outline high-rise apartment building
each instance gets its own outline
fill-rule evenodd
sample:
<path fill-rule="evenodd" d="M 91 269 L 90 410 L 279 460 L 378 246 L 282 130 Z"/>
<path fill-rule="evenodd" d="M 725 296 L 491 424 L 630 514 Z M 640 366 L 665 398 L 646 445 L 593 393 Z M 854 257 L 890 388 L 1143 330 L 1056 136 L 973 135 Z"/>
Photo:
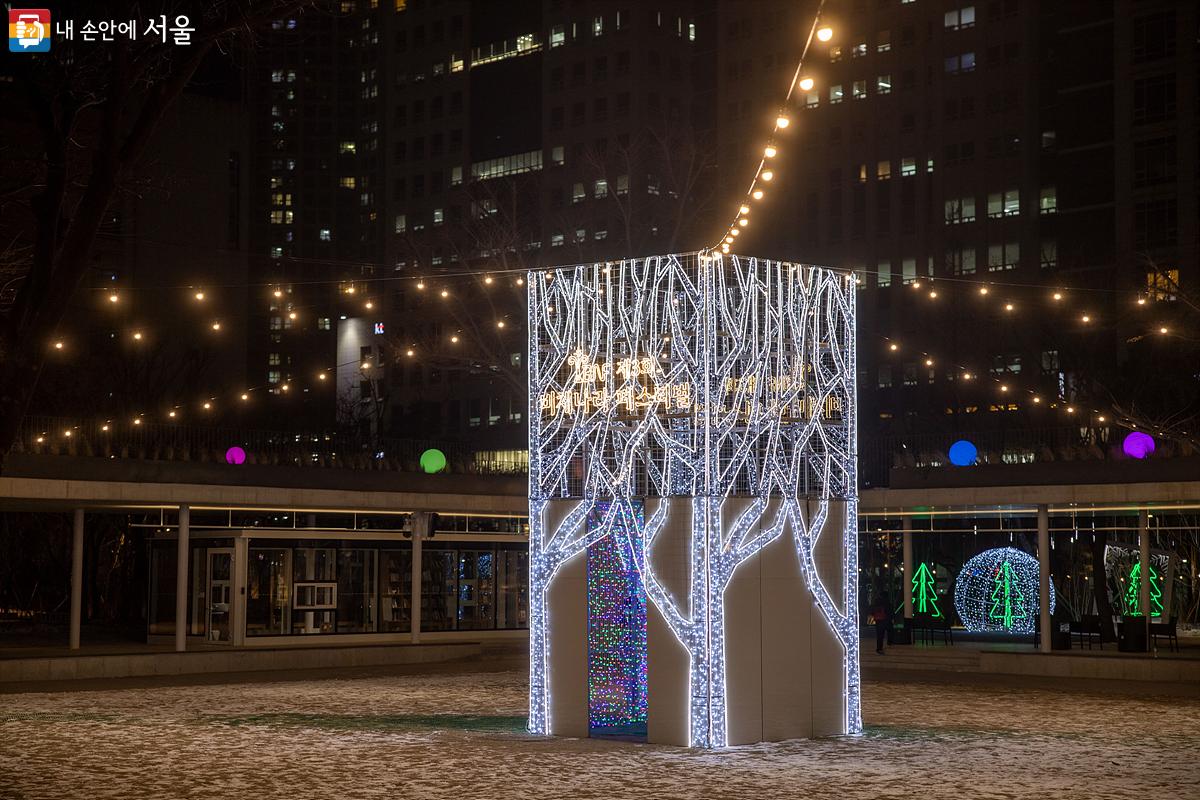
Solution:
<path fill-rule="evenodd" d="M 524 446 L 524 268 L 697 247 L 709 222 L 714 124 L 711 1 L 673 0 L 652 5 L 562 0 L 518 4 L 456 0 L 343 1 L 328 13 L 306 13 L 280 23 L 256 58 L 257 102 L 254 240 L 259 278 L 252 292 L 250 370 L 284 403 L 306 403 L 308 417 L 397 435 L 460 438 L 502 447 Z M 313 378 L 328 369 L 330 381 L 324 386 Z"/>
<path fill-rule="evenodd" d="M 787 110 L 795 123 L 781 136 L 777 183 L 755 207 L 738 249 L 857 269 L 860 275 L 859 397 L 864 448 L 881 437 L 946 436 L 1014 428 L 1103 425 L 1115 416 L 1104 396 L 1129 397 L 1129 383 L 1180 378 L 1166 369 L 1180 341 L 1169 338 L 1178 315 L 1177 288 L 1194 291 L 1197 274 L 1197 6 L 1171 0 L 1125 0 L 1040 3 L 1029 0 L 828 0 L 825 16 L 836 32 L 829 44 L 815 42 L 804 71 L 815 86 L 797 92 Z M 813 11 L 781 3 L 775 12 L 788 22 L 772 29 L 764 4 L 720 3 L 719 26 L 721 121 L 738 120 L 721 138 L 745 190 L 791 74 L 773 60 L 780 45 L 798 56 Z"/>

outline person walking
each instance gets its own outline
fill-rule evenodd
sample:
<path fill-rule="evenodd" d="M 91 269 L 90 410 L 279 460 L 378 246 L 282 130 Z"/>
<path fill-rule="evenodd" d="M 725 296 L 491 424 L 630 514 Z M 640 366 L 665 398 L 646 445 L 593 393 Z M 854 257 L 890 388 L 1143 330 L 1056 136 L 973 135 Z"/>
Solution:
<path fill-rule="evenodd" d="M 869 611 L 870 619 L 874 622 L 876 631 L 876 652 L 881 655 L 885 654 L 885 643 L 888 632 L 891 627 L 891 616 L 888 602 L 886 596 L 881 593 L 876 595 Z"/>

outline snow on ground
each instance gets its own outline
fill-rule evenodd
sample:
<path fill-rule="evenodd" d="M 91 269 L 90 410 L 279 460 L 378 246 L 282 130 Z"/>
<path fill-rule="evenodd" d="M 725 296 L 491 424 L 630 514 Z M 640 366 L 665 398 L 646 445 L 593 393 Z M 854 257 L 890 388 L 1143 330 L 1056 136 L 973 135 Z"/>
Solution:
<path fill-rule="evenodd" d="M 1150 699 L 991 687 L 871 683 L 864 688 L 867 731 L 863 737 L 766 744 L 712 752 L 594 740 L 542 739 L 523 732 L 527 679 L 519 672 L 403 675 L 336 680 L 165 687 L 0 696 L 0 798 L 16 800 L 40 798 L 237 798 L 244 800 L 275 798 L 674 798 L 918 798 L 1200 798 L 1200 702 L 1193 699 Z"/>

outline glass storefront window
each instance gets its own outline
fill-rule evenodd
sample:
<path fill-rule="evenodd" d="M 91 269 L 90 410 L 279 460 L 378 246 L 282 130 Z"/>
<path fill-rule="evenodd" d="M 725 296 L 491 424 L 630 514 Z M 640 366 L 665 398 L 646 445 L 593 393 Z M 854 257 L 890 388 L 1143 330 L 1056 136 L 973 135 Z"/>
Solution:
<path fill-rule="evenodd" d="M 337 604 L 336 561 L 337 548 L 327 547 L 298 547 L 293 550 L 293 574 L 295 599 L 292 617 L 292 633 L 297 634 L 335 633 Z"/>
<path fill-rule="evenodd" d="M 176 557 L 177 547 L 175 541 L 156 541 L 151 543 L 150 552 L 150 591 L 148 615 L 148 633 L 152 635 L 170 635 L 175 633 L 176 572 Z"/>
<path fill-rule="evenodd" d="M 494 551 L 489 550 L 460 550 L 458 560 L 458 597 L 457 626 L 459 630 L 491 629 L 495 627 L 494 610 L 495 583 L 494 578 Z"/>
<path fill-rule="evenodd" d="M 246 632 L 247 636 L 282 635 L 290 633 L 290 600 L 291 548 L 250 548 L 247 575 L 247 621 Z"/>
<path fill-rule="evenodd" d="M 498 550 L 496 563 L 497 609 L 496 627 L 500 629 L 528 628 L 528 589 L 529 585 L 528 552 L 523 550 Z"/>
<path fill-rule="evenodd" d="M 422 594 L 421 631 L 454 630 L 457 613 L 457 586 L 456 573 L 457 551 L 427 548 L 422 551 Z"/>
<path fill-rule="evenodd" d="M 376 561 L 377 551 L 373 549 L 344 549 L 338 551 L 337 612 L 337 631 L 341 633 L 367 633 L 377 631 L 376 594 Z"/>
<path fill-rule="evenodd" d="M 409 632 L 411 628 L 411 565 L 411 550 L 385 550 L 380 552 L 380 632 Z"/>

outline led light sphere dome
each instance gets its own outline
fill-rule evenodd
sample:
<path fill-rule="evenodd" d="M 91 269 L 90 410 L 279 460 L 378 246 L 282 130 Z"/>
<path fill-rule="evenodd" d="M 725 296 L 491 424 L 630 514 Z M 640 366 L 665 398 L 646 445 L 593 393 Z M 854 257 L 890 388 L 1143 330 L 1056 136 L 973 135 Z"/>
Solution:
<path fill-rule="evenodd" d="M 1038 560 L 1026 552 L 1010 547 L 1002 547 L 983 551 L 966 562 L 956 580 L 954 596 L 955 607 L 965 627 L 972 632 L 986 632 L 1031 633 L 1036 630 L 1039 618 L 1040 572 Z M 1050 608 L 1052 614 L 1057 603 L 1052 581 L 1050 587 Z"/>
<path fill-rule="evenodd" d="M 246 454 L 243 448 L 239 446 L 232 446 L 226 450 L 225 458 L 227 463 L 233 465 L 240 465 L 244 463 L 246 459 Z"/>
<path fill-rule="evenodd" d="M 1124 438 L 1122 445 L 1123 452 L 1128 456 L 1135 459 L 1144 459 L 1154 452 L 1155 448 L 1155 442 L 1152 436 L 1140 431 L 1133 431 Z"/>
<path fill-rule="evenodd" d="M 965 440 L 958 440 L 951 445 L 948 455 L 952 464 L 960 467 L 973 465 L 977 458 L 978 452 L 976 447 L 972 442 Z"/>
<path fill-rule="evenodd" d="M 419 460 L 421 468 L 426 474 L 432 474 L 440 472 L 444 470 L 447 464 L 447 458 L 443 452 L 435 448 L 431 448 L 423 452 Z"/>

